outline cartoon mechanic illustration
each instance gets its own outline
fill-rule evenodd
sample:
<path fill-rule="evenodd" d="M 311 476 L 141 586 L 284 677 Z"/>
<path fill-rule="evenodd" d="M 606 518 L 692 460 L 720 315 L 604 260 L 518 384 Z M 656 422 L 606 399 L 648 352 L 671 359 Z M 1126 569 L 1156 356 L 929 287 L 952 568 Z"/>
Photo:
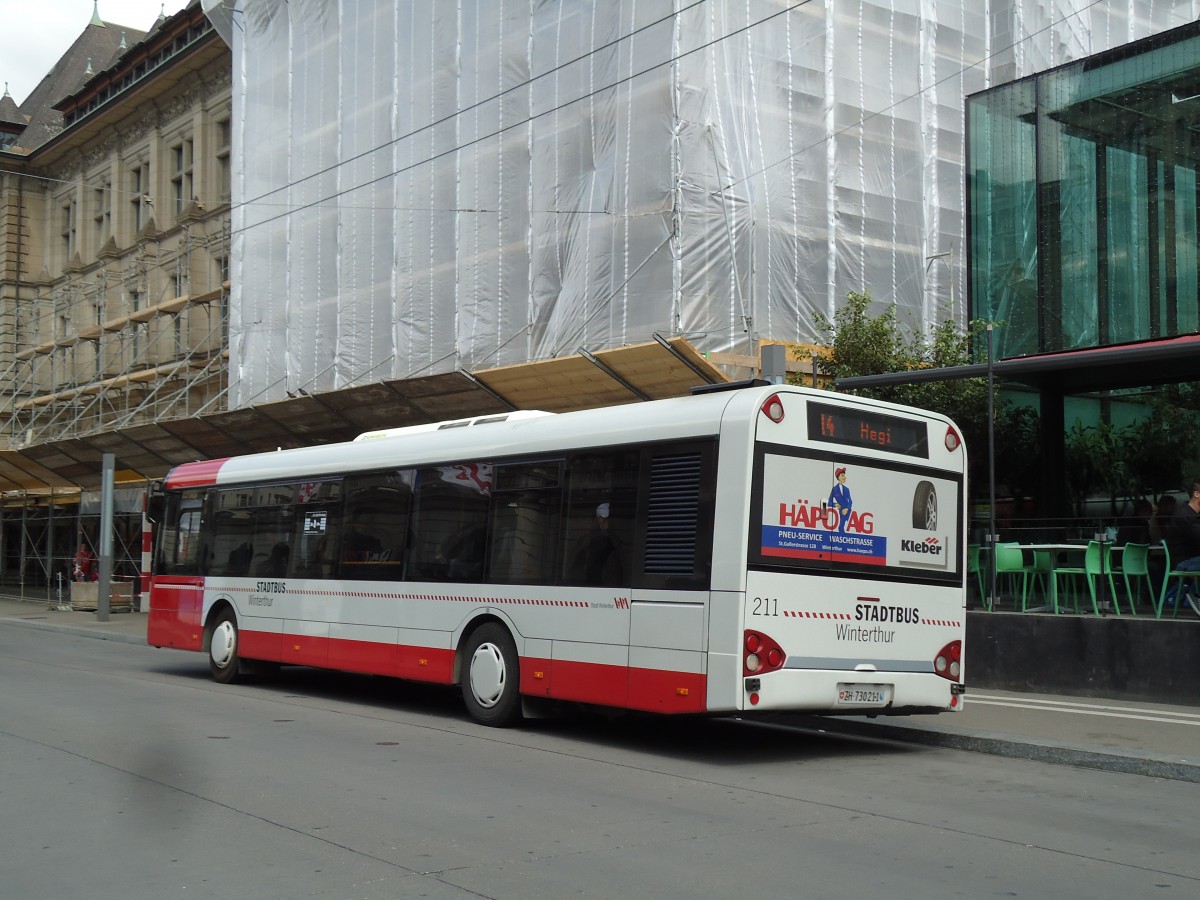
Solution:
<path fill-rule="evenodd" d="M 836 481 L 829 496 L 828 504 L 838 510 L 838 532 L 844 532 L 853 504 L 851 493 L 846 483 L 847 469 L 843 466 L 836 468 L 834 473 Z"/>

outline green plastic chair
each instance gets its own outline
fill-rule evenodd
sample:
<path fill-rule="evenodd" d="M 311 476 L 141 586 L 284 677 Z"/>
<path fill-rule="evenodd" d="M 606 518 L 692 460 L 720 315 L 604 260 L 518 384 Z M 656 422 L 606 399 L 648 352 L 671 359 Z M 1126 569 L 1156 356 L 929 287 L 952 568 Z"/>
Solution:
<path fill-rule="evenodd" d="M 1137 614 L 1137 607 L 1141 602 L 1143 582 L 1146 590 L 1146 597 L 1152 611 L 1156 611 L 1157 607 L 1153 580 L 1148 568 L 1149 552 L 1149 544 L 1128 543 L 1123 547 L 1120 570 L 1110 570 L 1113 575 L 1121 574 L 1125 584 L 1131 614 Z"/>
<path fill-rule="evenodd" d="M 1100 577 L 1107 577 L 1115 611 L 1117 615 L 1121 614 L 1111 567 L 1105 563 L 1109 550 L 1109 545 L 1093 540 L 1088 542 L 1085 551 L 1084 567 L 1054 567 L 1054 590 L 1052 591 L 1054 611 L 1059 613 L 1059 580 L 1062 575 L 1075 579 L 1082 578 L 1086 583 L 1094 615 L 1100 615 L 1096 589 L 1096 580 Z M 1079 592 L 1072 595 L 1074 610 L 1079 611 Z"/>
<path fill-rule="evenodd" d="M 1015 542 L 1009 543 L 998 543 L 994 545 L 995 561 L 997 576 L 1007 576 L 1014 591 L 1014 606 L 1016 577 L 1020 574 L 1020 587 L 1021 610 L 1026 611 L 1028 604 L 1028 596 L 1029 578 L 1034 568 L 1025 564 L 1023 552 L 1019 544 Z"/>
<path fill-rule="evenodd" d="M 991 599 L 986 592 L 984 576 L 981 565 L 981 544 L 968 544 L 968 574 L 974 574 L 981 602 L 986 609 L 992 610 Z"/>
<path fill-rule="evenodd" d="M 1035 586 L 1040 580 L 1045 595 L 1050 597 L 1052 590 L 1051 583 L 1054 567 L 1054 553 L 1049 550 L 1032 550 L 1033 562 L 1029 567 L 1032 578 L 1032 582 Z"/>
<path fill-rule="evenodd" d="M 1172 567 L 1170 552 L 1164 540 L 1162 547 L 1164 555 L 1165 571 L 1157 602 L 1156 617 L 1161 619 L 1167 593 L 1173 580 L 1178 582 L 1172 616 L 1177 618 L 1180 607 L 1184 605 L 1183 594 L 1186 582 L 1200 580 L 1200 572 L 1189 570 L 1177 570 Z"/>

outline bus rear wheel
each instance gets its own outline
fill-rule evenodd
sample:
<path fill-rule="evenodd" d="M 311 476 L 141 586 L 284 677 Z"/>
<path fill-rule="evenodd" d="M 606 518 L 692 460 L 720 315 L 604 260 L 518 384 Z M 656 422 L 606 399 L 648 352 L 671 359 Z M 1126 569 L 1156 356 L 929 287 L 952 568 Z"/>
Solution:
<path fill-rule="evenodd" d="M 210 673 L 217 683 L 228 684 L 236 680 L 239 674 L 238 633 L 236 618 L 232 610 L 227 608 L 217 615 L 212 626 L 209 644 Z"/>
<path fill-rule="evenodd" d="M 477 722 L 492 727 L 506 727 L 518 721 L 521 715 L 519 691 L 519 661 L 514 642 L 506 628 L 494 621 L 481 626 L 472 633 L 463 648 L 462 692 L 467 711 Z"/>

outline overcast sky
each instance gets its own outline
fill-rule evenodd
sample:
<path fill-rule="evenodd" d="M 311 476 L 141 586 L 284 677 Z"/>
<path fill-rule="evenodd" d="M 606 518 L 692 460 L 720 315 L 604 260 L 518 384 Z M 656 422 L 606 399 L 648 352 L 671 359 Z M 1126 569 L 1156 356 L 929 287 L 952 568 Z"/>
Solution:
<path fill-rule="evenodd" d="M 14 100 L 20 105 L 90 22 L 97 0 L 0 0 L 0 97 L 5 83 Z M 188 0 L 98 0 L 101 20 L 147 32 L 162 11 L 169 17 L 186 6 Z"/>

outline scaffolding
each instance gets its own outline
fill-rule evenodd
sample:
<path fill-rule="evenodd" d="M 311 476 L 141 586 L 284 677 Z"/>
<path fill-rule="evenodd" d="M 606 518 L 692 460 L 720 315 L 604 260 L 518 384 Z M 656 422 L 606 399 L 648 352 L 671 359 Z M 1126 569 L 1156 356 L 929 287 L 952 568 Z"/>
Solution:
<path fill-rule="evenodd" d="M 8 387 L 8 401 L 0 426 L 0 441 L 15 449 L 223 410 L 227 395 L 229 285 L 225 271 L 220 283 L 205 277 L 193 263 L 198 250 L 206 260 L 229 258 L 228 214 L 202 222 L 185 222 L 175 247 L 163 248 L 158 242 L 140 241 L 131 253 L 119 258 L 101 259 L 94 269 L 56 284 L 35 286 L 33 299 L 18 304 L 14 339 L 18 347 L 0 381 Z"/>
<path fill-rule="evenodd" d="M 0 591 L 17 595 L 23 600 L 44 599 L 49 607 L 65 608 L 71 604 L 70 583 L 90 579 L 92 573 L 76 571 L 82 548 L 94 558 L 99 557 L 100 537 L 100 492 L 69 489 L 50 489 L 45 492 L 9 492 L 0 499 Z M 143 512 L 149 482 L 124 485 L 114 491 L 113 540 L 113 577 L 115 582 L 129 585 L 131 595 L 136 593 L 143 568 L 142 537 L 145 526 Z"/>

